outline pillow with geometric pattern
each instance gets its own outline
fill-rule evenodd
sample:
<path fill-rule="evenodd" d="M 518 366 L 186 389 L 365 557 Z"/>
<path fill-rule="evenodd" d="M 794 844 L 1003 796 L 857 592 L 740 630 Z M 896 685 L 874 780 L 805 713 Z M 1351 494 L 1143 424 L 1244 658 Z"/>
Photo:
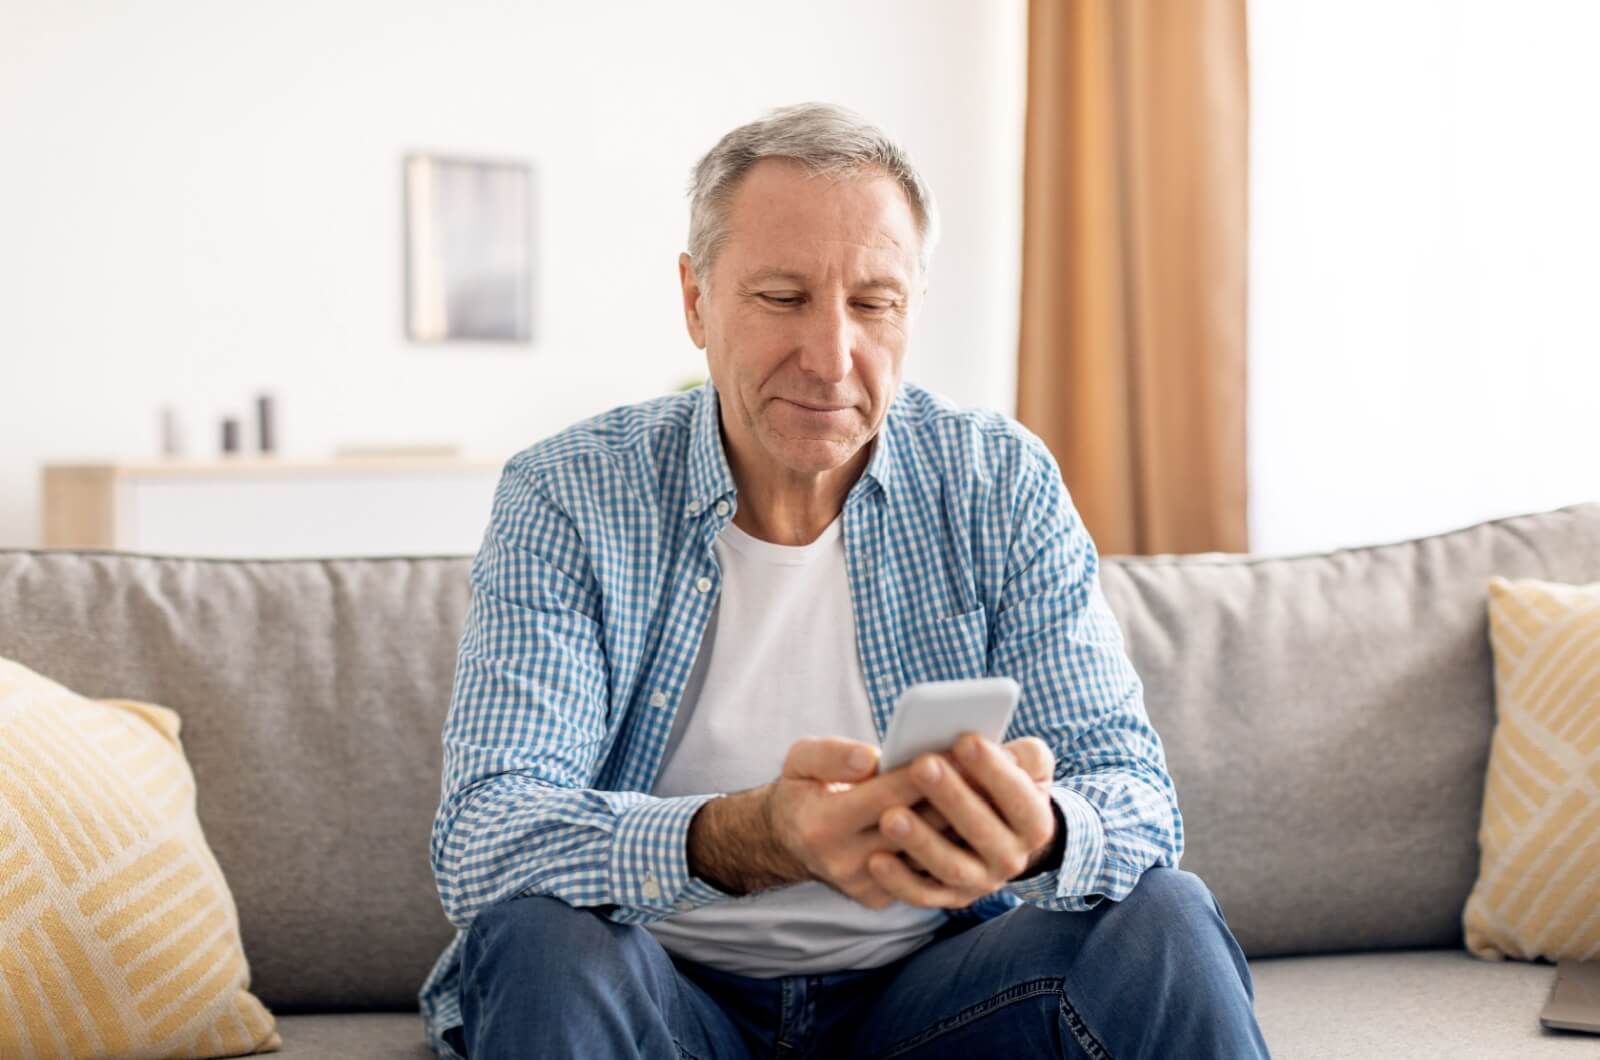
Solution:
<path fill-rule="evenodd" d="M 178 739 L 179 717 L 168 708 L 130 700 L 85 698 L 13 661 L 0 658 L 0 1057 L 202 1058 L 272 1051 L 281 1045 L 271 1014 L 251 992 L 232 894 L 201 832 L 196 812 L 194 780 Z"/>
<path fill-rule="evenodd" d="M 1479 827 L 1480 868 L 1462 915 L 1466 949 L 1483 959 L 1600 960 L 1600 583 L 1575 586 L 1530 579 L 1511 580 L 1496 576 L 1488 582 L 1488 615 L 1493 658 L 1496 715 Z"/>

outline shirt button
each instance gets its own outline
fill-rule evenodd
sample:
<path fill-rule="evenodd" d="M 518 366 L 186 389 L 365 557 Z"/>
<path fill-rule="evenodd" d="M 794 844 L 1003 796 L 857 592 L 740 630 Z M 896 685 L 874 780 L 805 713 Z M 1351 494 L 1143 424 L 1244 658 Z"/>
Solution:
<path fill-rule="evenodd" d="M 686 507 L 687 514 L 692 515 L 698 514 L 701 508 L 700 504 L 697 502 L 690 502 Z"/>
<path fill-rule="evenodd" d="M 727 516 L 732 509 L 726 500 L 719 500 L 715 506 L 715 513 L 719 516 Z"/>
<path fill-rule="evenodd" d="M 649 697 L 648 702 L 651 707 L 662 708 L 667 705 L 667 697 L 663 692 L 655 691 Z"/>
<path fill-rule="evenodd" d="M 660 897 L 660 888 L 657 882 L 653 876 L 646 876 L 642 886 L 642 892 L 645 898 L 653 900 Z"/>
<path fill-rule="evenodd" d="M 711 592 L 713 584 L 710 578 L 702 576 L 696 580 L 695 585 L 696 590 L 703 594 Z"/>

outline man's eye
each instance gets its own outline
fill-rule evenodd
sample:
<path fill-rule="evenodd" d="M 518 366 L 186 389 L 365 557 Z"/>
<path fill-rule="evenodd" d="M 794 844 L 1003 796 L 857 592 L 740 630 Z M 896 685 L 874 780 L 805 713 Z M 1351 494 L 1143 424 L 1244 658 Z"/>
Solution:
<path fill-rule="evenodd" d="M 771 304 L 787 307 L 798 306 L 804 302 L 803 296 L 761 294 L 761 298 Z M 859 301 L 855 303 L 857 308 L 867 312 L 876 313 L 886 312 L 894 307 L 894 303 L 870 301 Z"/>

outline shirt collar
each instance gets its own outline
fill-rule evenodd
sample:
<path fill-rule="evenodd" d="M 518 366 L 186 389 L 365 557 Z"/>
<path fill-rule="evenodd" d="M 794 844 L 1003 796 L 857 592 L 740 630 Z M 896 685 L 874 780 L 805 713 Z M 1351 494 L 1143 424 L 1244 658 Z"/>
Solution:
<path fill-rule="evenodd" d="M 689 495 L 686 499 L 685 515 L 696 515 L 734 491 L 734 482 L 727 461 L 720 429 L 720 409 L 718 392 L 709 380 L 696 393 L 696 405 L 692 415 L 689 457 Z M 891 435 L 901 397 L 897 390 L 888 415 L 871 444 L 873 448 L 867 466 L 847 496 L 847 501 L 858 493 L 865 493 L 874 486 L 883 491 L 887 491 L 894 464 Z"/>
<path fill-rule="evenodd" d="M 869 461 L 862 474 L 847 496 L 847 501 L 857 493 L 865 493 L 875 485 L 882 494 L 887 494 L 892 477 L 895 462 L 894 458 L 893 435 L 899 419 L 899 412 L 902 405 L 901 392 L 898 387 L 889 410 L 877 434 L 871 442 L 873 449 Z"/>
<path fill-rule="evenodd" d="M 733 491 L 734 485 L 721 440 L 718 394 L 714 386 L 709 380 L 696 393 L 696 405 L 692 414 L 689 456 L 689 494 L 686 500 L 686 515 L 695 515 Z"/>

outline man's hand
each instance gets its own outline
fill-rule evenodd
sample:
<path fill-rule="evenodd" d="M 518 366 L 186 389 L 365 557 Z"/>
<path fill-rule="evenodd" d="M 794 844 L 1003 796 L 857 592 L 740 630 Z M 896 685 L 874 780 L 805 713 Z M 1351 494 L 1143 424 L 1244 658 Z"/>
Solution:
<path fill-rule="evenodd" d="M 780 778 L 767 785 L 710 801 L 692 819 L 687 843 L 691 873 L 730 894 L 742 895 L 815 878 L 869 908 L 883 909 L 902 895 L 907 880 L 944 887 L 949 881 L 924 868 L 921 858 L 967 851 L 967 838 L 924 793 L 910 766 L 877 776 L 878 747 L 841 738 L 799 740 L 789 748 Z M 1043 742 L 1029 737 L 993 749 L 1013 771 L 1010 753 L 1043 794 L 1048 792 L 1054 759 Z M 918 824 L 910 838 L 883 834 L 879 824 L 908 813 Z M 891 890 L 868 863 L 875 856 L 895 863 L 899 874 L 884 874 L 901 891 Z M 962 769 L 960 761 L 945 755 L 940 757 L 949 769 Z M 1004 877 L 977 896 L 989 893 L 1011 877 Z M 1045 819 L 1054 828 L 1046 794 Z M 949 789 L 939 788 L 940 797 L 948 799 Z M 1041 859 L 1051 851 L 1047 840 Z M 925 900 L 907 904 L 936 904 Z"/>
<path fill-rule="evenodd" d="M 901 804 L 884 808 L 878 821 L 879 834 L 893 845 L 892 852 L 870 851 L 867 857 L 869 877 L 877 891 L 912 906 L 960 908 L 1013 880 L 1040 871 L 1061 846 L 1049 792 L 1054 766 L 1053 756 L 1045 742 L 1031 736 L 1000 746 L 970 731 L 957 740 L 953 755 L 926 753 L 908 767 L 883 776 L 887 781 L 907 772 L 918 795 Z M 911 811 L 917 797 L 926 799 L 965 845 L 929 824 L 926 815 Z M 919 876 L 894 850 L 915 861 L 927 875 Z"/>
<path fill-rule="evenodd" d="M 815 879 L 871 908 L 884 908 L 894 900 L 873 882 L 865 858 L 875 851 L 893 851 L 897 848 L 878 832 L 878 818 L 890 807 L 911 805 L 937 830 L 947 827 L 942 817 L 924 803 L 907 769 L 876 777 L 879 750 L 874 745 L 840 738 L 798 740 L 788 749 L 781 776 L 769 784 L 708 801 L 693 817 L 686 842 L 690 873 L 728 893 L 741 895 Z"/>
<path fill-rule="evenodd" d="M 907 768 L 875 776 L 880 750 L 866 743 L 835 738 L 796 741 L 787 752 L 781 776 L 769 786 L 765 809 L 770 832 L 777 846 L 788 856 L 795 879 L 817 879 L 869 908 L 882 909 L 895 899 L 874 881 L 867 862 L 874 853 L 893 858 L 896 845 L 879 832 L 878 821 L 892 807 L 912 807 L 921 802 L 921 793 Z M 929 827 L 944 827 L 944 820 L 930 810 Z"/>

